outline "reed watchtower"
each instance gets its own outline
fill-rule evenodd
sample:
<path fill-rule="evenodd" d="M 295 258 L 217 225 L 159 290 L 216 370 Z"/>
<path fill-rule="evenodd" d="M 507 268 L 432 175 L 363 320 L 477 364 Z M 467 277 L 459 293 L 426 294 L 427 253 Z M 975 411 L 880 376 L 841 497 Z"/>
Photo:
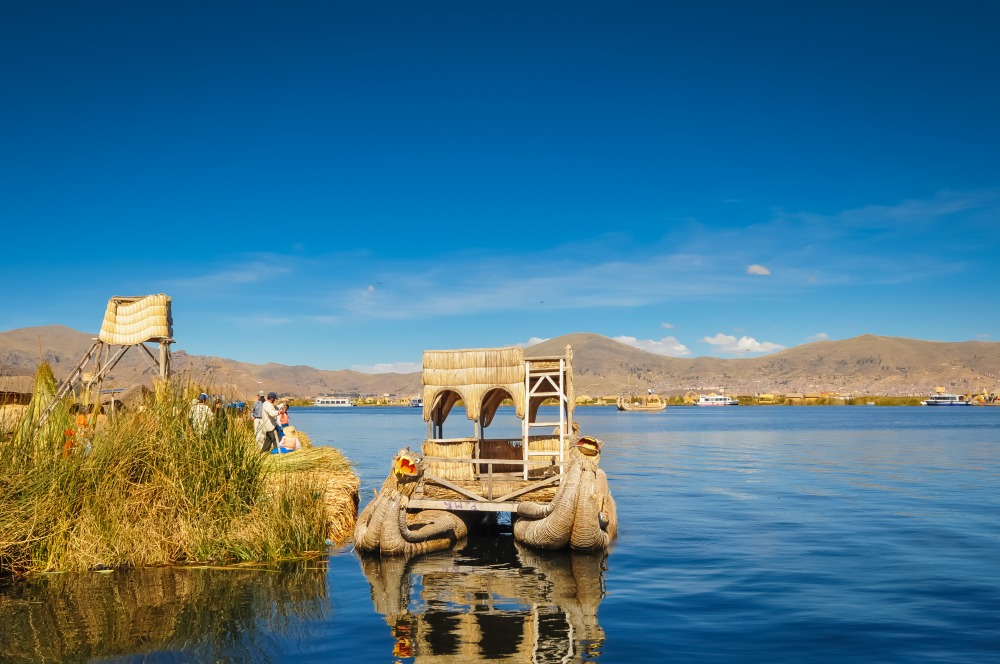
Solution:
<path fill-rule="evenodd" d="M 104 379 L 130 348 L 139 348 L 157 372 L 160 379 L 168 379 L 170 371 L 170 346 L 173 342 L 172 327 L 171 298 L 164 294 L 142 296 L 114 296 L 108 302 L 103 322 L 98 337 L 94 338 L 91 347 L 60 386 L 55 396 L 41 416 L 39 425 L 46 419 L 58 401 L 66 395 L 78 381 L 82 384 L 85 396 L 84 400 L 89 403 L 95 389 L 99 400 L 101 387 Z M 156 357 L 145 344 L 149 342 L 159 343 L 159 353 Z"/>

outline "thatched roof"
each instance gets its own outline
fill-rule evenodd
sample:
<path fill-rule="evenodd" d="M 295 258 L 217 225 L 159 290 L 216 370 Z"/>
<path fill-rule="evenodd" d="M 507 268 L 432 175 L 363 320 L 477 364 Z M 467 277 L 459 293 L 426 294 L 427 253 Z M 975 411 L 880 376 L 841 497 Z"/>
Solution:
<path fill-rule="evenodd" d="M 0 376 L 0 394 L 25 394 L 30 395 L 34 392 L 35 379 L 35 375 L 24 375 L 20 376 Z"/>
<path fill-rule="evenodd" d="M 5 405 L 16 404 L 25 405 L 29 403 L 33 394 L 35 385 L 35 376 L 0 376 L 0 405 Z"/>
<path fill-rule="evenodd" d="M 131 297 L 114 296 L 109 300 L 99 336 L 100 341 L 108 344 L 128 346 L 135 345 L 148 341 L 158 341 L 172 338 L 171 298 L 163 294 L 154 295 Z"/>
<path fill-rule="evenodd" d="M 443 422 L 451 408 L 460 398 L 464 403 L 468 420 L 478 420 L 482 414 L 488 424 L 502 400 L 509 397 L 513 400 L 518 418 L 523 418 L 525 409 L 525 367 L 522 347 L 509 348 L 425 351 L 423 355 L 423 419 Z"/>

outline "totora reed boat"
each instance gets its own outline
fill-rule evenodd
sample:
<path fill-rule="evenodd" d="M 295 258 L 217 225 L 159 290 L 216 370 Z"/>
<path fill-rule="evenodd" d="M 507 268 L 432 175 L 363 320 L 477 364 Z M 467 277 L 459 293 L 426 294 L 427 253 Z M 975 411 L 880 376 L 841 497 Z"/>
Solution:
<path fill-rule="evenodd" d="M 618 396 L 616 406 L 619 411 L 642 412 L 657 412 L 665 410 L 666 406 L 666 401 L 661 398 L 650 390 L 646 395 L 635 397 Z"/>
<path fill-rule="evenodd" d="M 423 418 L 427 424 L 427 435 L 419 451 L 401 448 L 391 460 L 390 471 L 377 495 L 361 511 L 354 534 L 354 547 L 363 554 L 408 556 L 452 548 L 473 528 L 496 528 L 498 513 L 509 513 L 515 542 L 538 549 L 606 550 L 617 535 L 617 513 L 605 473 L 599 466 L 603 443 L 592 437 L 580 436 L 573 418 L 575 397 L 572 378 L 572 350 L 568 345 L 563 356 L 525 358 L 521 347 L 423 352 Z M 513 404 L 514 416 L 521 421 L 521 436 L 489 436 L 489 429 L 502 403 Z M 445 424 L 450 415 L 463 413 L 472 430 L 470 435 L 445 435 Z"/>

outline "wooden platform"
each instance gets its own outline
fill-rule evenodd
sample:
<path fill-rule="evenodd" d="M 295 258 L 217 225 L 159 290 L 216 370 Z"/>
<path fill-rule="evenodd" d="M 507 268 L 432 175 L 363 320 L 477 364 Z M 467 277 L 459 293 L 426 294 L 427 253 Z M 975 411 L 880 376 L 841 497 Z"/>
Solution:
<path fill-rule="evenodd" d="M 426 472 L 409 502 L 409 507 L 415 509 L 440 509 L 454 511 L 516 512 L 518 503 L 523 501 L 552 502 L 561 477 L 558 466 L 546 465 L 531 472 L 538 476 L 525 481 L 519 468 L 516 472 L 489 472 L 494 464 L 508 466 L 510 461 L 506 459 L 478 459 L 465 462 L 483 466 L 488 470 L 480 478 L 471 480 L 451 480 L 438 477 L 432 473 Z"/>

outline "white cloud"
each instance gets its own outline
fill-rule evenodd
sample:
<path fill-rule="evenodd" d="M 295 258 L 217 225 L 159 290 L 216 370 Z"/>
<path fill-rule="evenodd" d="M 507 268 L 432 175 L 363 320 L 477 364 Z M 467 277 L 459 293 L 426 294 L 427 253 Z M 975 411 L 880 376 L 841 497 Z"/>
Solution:
<path fill-rule="evenodd" d="M 732 335 L 727 335 L 720 333 L 712 337 L 704 337 L 700 341 L 716 347 L 718 351 L 725 353 L 732 354 L 765 353 L 777 351 L 786 347 L 770 342 L 759 342 L 754 338 L 747 336 L 743 336 L 738 339 Z"/>
<path fill-rule="evenodd" d="M 750 264 L 747 269 L 747 274 L 756 275 L 761 275 L 765 276 L 771 274 L 770 270 L 766 267 L 762 265 L 756 264 Z"/>
<path fill-rule="evenodd" d="M 674 337 L 665 337 L 658 340 L 641 340 L 631 336 L 619 336 L 612 339 L 630 346 L 655 354 L 674 357 L 684 357 L 690 355 L 691 351 Z"/>
<path fill-rule="evenodd" d="M 392 363 L 379 363 L 372 365 L 353 365 L 351 369 L 360 373 L 373 374 L 398 373 L 410 373 L 422 371 L 422 364 L 413 362 L 396 362 Z"/>
<path fill-rule="evenodd" d="M 830 336 L 825 332 L 821 332 L 807 337 L 807 341 L 815 341 L 828 340 Z"/>
<path fill-rule="evenodd" d="M 524 348 L 536 345 L 549 340 L 549 338 L 531 337 L 528 341 L 524 342 L 519 342 L 512 345 Z"/>
<path fill-rule="evenodd" d="M 664 322 L 660 324 L 661 327 L 665 329 L 672 329 L 676 326 L 670 323 Z"/>

